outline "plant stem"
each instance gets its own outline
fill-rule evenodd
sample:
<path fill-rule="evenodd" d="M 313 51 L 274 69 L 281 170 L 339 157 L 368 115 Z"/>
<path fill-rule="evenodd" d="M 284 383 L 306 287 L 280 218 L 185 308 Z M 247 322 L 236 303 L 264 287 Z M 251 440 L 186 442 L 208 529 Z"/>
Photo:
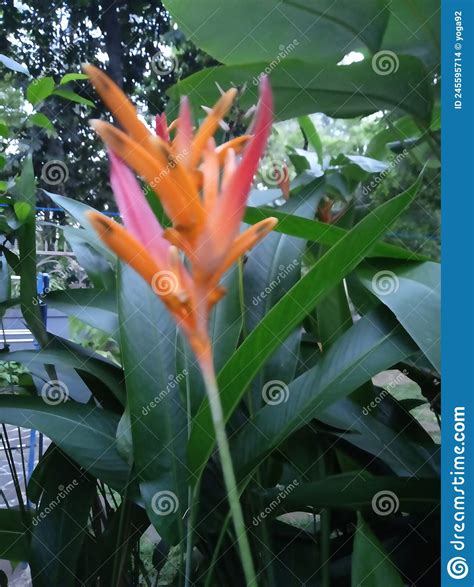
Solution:
<path fill-rule="evenodd" d="M 219 393 L 212 361 L 207 361 L 202 366 L 203 375 L 211 411 L 218 449 L 220 456 L 224 479 L 231 513 L 234 525 L 247 587 L 257 587 L 257 582 L 248 539 L 239 498 L 239 493 L 232 462 Z"/>

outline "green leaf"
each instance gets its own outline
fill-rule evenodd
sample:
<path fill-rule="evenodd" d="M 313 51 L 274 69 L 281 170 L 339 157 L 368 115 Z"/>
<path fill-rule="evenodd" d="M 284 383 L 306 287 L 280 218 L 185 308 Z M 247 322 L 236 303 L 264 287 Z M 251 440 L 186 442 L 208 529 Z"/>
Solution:
<path fill-rule="evenodd" d="M 313 418 L 321 414 L 331 405 L 354 391 L 373 376 L 416 352 L 416 347 L 408 336 L 387 311 L 378 309 L 360 320 L 342 335 L 335 342 L 320 358 L 315 367 L 280 389 L 281 402 L 274 405 L 270 404 L 261 409 L 253 419 L 243 429 L 233 444 L 234 464 L 239 476 L 245 475 L 267 455 L 290 435 Z"/>
<path fill-rule="evenodd" d="M 62 312 L 68 316 L 77 318 L 95 328 L 97 328 L 107 333 L 116 339 L 118 335 L 118 323 L 116 303 L 116 292 L 112 290 L 86 289 L 68 289 L 68 290 L 48 292 L 47 301 L 48 306 Z"/>
<path fill-rule="evenodd" d="M 37 272 L 36 261 L 36 224 L 34 210 L 36 203 L 36 185 L 31 155 L 26 158 L 20 177 L 15 185 L 15 199 L 17 203 L 21 203 L 21 210 L 24 214 L 27 205 L 30 213 L 25 217 L 19 230 L 19 262 L 18 267 L 20 274 L 20 293 L 21 309 L 23 317 L 34 337 L 40 345 L 45 345 L 47 341 L 47 335 L 37 301 L 37 287 L 36 276 Z"/>
<path fill-rule="evenodd" d="M 221 63 L 238 65 L 259 62 L 273 63 L 283 61 L 288 57 L 308 60 L 315 58 L 336 64 L 344 55 L 352 50 L 368 49 L 373 52 L 379 48 L 389 15 L 383 0 L 367 0 L 357 7 L 348 0 L 258 0 L 227 0 L 218 5 L 211 0 L 201 0 L 198 4 L 190 0 L 166 0 L 164 4 L 186 37 Z"/>
<path fill-rule="evenodd" d="M 29 216 L 32 211 L 31 206 L 26 202 L 15 202 L 14 205 L 14 210 L 17 217 L 20 222 L 23 222 L 27 220 Z"/>
<path fill-rule="evenodd" d="M 145 508 L 158 533 L 170 544 L 176 544 L 183 536 L 182 518 L 187 508 L 187 495 L 185 457 L 187 433 L 187 418 L 184 404 L 179 392 L 179 383 L 187 373 L 177 373 L 175 364 L 176 326 L 168 311 L 151 287 L 130 266 L 121 266 L 119 273 L 118 302 L 122 358 L 127 390 L 127 399 L 130 416 L 134 454 L 134 463 Z M 170 507 L 167 515 L 163 515 L 160 503 L 164 505 L 168 499 Z"/>
<path fill-rule="evenodd" d="M 245 340 L 219 374 L 218 381 L 225 419 L 227 420 L 236 408 L 251 381 L 278 346 L 328 292 L 359 264 L 374 244 L 409 205 L 417 193 L 419 183 L 416 183 L 412 188 L 380 206 L 364 218 L 321 258 L 301 280 L 274 306 L 264 319 Z M 194 419 L 188 450 L 188 464 L 197 479 L 211 452 L 215 441 L 209 406 L 206 400 Z"/>
<path fill-rule="evenodd" d="M 123 375 L 121 369 L 100 355 L 96 354 L 85 348 L 55 336 L 47 346 L 39 351 L 28 350 L 20 351 L 14 351 L 0 355 L 0 361 L 16 361 L 22 363 L 33 372 L 42 373 L 37 366 L 48 365 L 67 365 L 81 372 L 87 373 L 95 377 L 112 392 L 116 399 L 123 405 L 125 402 L 123 384 Z"/>
<path fill-rule="evenodd" d="M 63 85 L 68 83 L 72 81 L 83 80 L 88 79 L 88 75 L 81 73 L 69 73 L 64 75 L 61 79 L 59 83 L 59 85 Z"/>
<path fill-rule="evenodd" d="M 23 65 L 3 54 L 0 54 L 0 63 L 1 63 L 10 70 L 29 75 L 29 71 L 27 67 Z"/>
<path fill-rule="evenodd" d="M 406 512 L 432 511 L 440 502 L 440 486 L 431 479 L 419 479 L 415 477 L 373 476 L 363 472 L 351 473 L 350 472 L 326 477 L 322 480 L 310 483 L 298 483 L 283 489 L 274 489 L 261 492 L 264 502 L 264 507 L 270 505 L 283 491 L 285 496 L 272 510 L 272 516 L 278 516 L 285 512 L 322 510 L 326 508 L 348 510 L 366 510 L 373 511 L 373 500 L 377 493 L 382 491 L 394 493 L 399 503 L 399 511 Z"/>
<path fill-rule="evenodd" d="M 44 193 L 52 199 L 54 203 L 63 208 L 69 214 L 83 227 L 86 232 L 86 234 L 82 237 L 99 252 L 111 262 L 115 262 L 115 256 L 108 248 L 104 246 L 86 215 L 86 212 L 92 211 L 96 211 L 94 208 L 76 200 L 57 194 L 56 194 L 43 190 Z"/>
<path fill-rule="evenodd" d="M 440 294 L 441 284 L 440 265 L 432 262 L 403 264 L 395 262 L 368 263 L 359 269 L 358 274 L 364 286 L 394 313 L 399 321 L 414 340 L 437 371 L 441 373 L 440 326 L 440 317 L 441 305 Z"/>
<path fill-rule="evenodd" d="M 0 509 L 0 558 L 17 562 L 22 560 L 25 561 L 29 559 L 29 524 L 25 526 L 25 515 L 18 509 L 14 508 L 4 509 Z"/>
<path fill-rule="evenodd" d="M 37 126 L 45 129 L 55 133 L 55 128 L 53 124 L 49 118 L 41 112 L 37 112 L 30 116 L 28 120 L 33 124 Z"/>
<path fill-rule="evenodd" d="M 298 122 L 301 128 L 307 139 L 310 146 L 312 146 L 318 157 L 318 162 L 321 166 L 323 163 L 323 148 L 321 140 L 316 128 L 314 124 L 309 116 L 303 116 L 298 118 Z"/>
<path fill-rule="evenodd" d="M 70 101 L 91 107 L 92 108 L 94 107 L 94 103 L 90 100 L 81 96 L 78 94 L 70 90 L 57 89 L 52 93 L 55 95 L 63 98 Z"/>
<path fill-rule="evenodd" d="M 92 405 L 85 405 L 70 401 L 51 406 L 40 398 L 31 398 L 2 394 L 0 398 L 0 421 L 12 425 L 39 430 L 55 443 L 70 457 L 92 475 L 102 480 L 119 491 L 124 489 L 129 477 L 129 468 L 117 452 L 115 438 L 119 417 L 115 414 Z"/>
<path fill-rule="evenodd" d="M 8 138 L 9 134 L 9 128 L 5 121 L 4 120 L 0 120 L 0 136 L 4 138 Z"/>
<path fill-rule="evenodd" d="M 244 268 L 244 300 L 247 331 L 251 332 L 265 317 L 271 308 L 297 283 L 301 275 L 302 256 L 306 247 L 306 242 L 302 239 L 291 237 L 281 233 L 272 232 L 249 253 Z M 277 380 L 287 383 L 293 378 L 296 369 L 301 335 L 300 329 L 295 329 L 270 358 L 253 382 L 252 401 L 254 410 L 262 406 L 262 388 L 269 380 Z M 306 186 L 298 197 L 292 198 L 280 209 L 293 216 L 310 218 L 314 217 L 319 202 L 324 195 L 323 185 L 317 181 Z"/>
<path fill-rule="evenodd" d="M 88 534 L 88 519 L 93 500 L 96 495 L 96 483 L 63 453 L 55 447 L 53 451 L 48 451 L 42 464 L 48 473 L 41 478 L 41 486 L 37 488 L 41 493 L 41 498 L 32 520 L 31 553 L 29 560 L 35 587 L 48 587 L 52 585 L 60 585 L 64 587 L 74 587 L 77 583 L 77 567 L 83 542 Z"/>
<path fill-rule="evenodd" d="M 384 584 L 384 587 L 404 587 L 405 583 L 400 576 L 396 568 L 385 551 L 383 546 L 365 521 L 359 512 L 357 527 L 353 545 L 352 564 L 352 587 L 379 587 Z"/>
<path fill-rule="evenodd" d="M 310 63 L 287 58 L 273 68 L 269 75 L 274 97 L 274 117 L 279 121 L 319 112 L 335 118 L 349 118 L 368 115 L 381 110 L 401 110 L 413 116 L 426 125 L 430 123 L 433 98 L 430 79 L 422 63 L 413 56 L 399 56 L 399 68 L 390 75 L 382 77 L 375 72 L 369 59 L 346 66 L 330 65 L 326 62 Z M 171 117 L 175 114 L 181 95 L 187 95 L 196 112 L 204 105 L 212 105 L 220 96 L 218 85 L 226 90 L 233 85 L 246 88 L 239 100 L 239 106 L 245 110 L 258 102 L 258 77 L 265 68 L 265 63 L 251 65 L 211 67 L 180 81 L 167 92 L 173 100 L 169 108 Z"/>
<path fill-rule="evenodd" d="M 439 66 L 440 60 L 440 43 L 441 7 L 439 3 L 434 3 L 430 0 L 412 0 L 408 1 L 390 0 L 387 4 L 391 14 L 384 37 L 382 45 L 384 49 L 388 49 L 399 55 L 409 54 L 414 55 L 424 61 L 430 70 Z"/>
<path fill-rule="evenodd" d="M 26 96 L 29 102 L 33 105 L 37 104 L 53 94 L 55 83 L 53 77 L 43 77 L 37 79 L 30 83 L 26 91 Z"/>
<path fill-rule="evenodd" d="M 335 244 L 341 240 L 348 232 L 344 229 L 334 225 L 285 214 L 276 208 L 258 208 L 248 207 L 244 217 L 244 221 L 250 224 L 254 224 L 268 217 L 276 217 L 279 221 L 274 230 L 274 231 L 298 237 L 307 240 L 330 246 Z M 366 257 L 385 257 L 408 260 L 426 260 L 426 258 L 401 247 L 382 242 L 377 242 L 367 253 Z"/>

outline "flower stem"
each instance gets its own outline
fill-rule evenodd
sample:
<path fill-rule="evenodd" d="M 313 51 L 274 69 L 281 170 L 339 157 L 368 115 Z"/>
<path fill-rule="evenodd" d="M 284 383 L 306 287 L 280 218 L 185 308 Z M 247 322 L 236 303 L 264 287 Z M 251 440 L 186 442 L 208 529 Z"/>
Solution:
<path fill-rule="evenodd" d="M 239 498 L 239 494 L 233 466 L 225 426 L 224 418 L 212 361 L 206 361 L 203 366 L 203 375 L 210 406 L 223 473 L 231 513 L 234 525 L 247 587 L 257 587 L 257 582 L 248 539 Z"/>

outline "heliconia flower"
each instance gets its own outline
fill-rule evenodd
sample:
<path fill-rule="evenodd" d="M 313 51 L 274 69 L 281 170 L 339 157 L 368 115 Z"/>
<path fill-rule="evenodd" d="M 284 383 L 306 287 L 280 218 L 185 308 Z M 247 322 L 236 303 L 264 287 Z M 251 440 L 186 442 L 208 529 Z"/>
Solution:
<path fill-rule="evenodd" d="M 272 96 L 268 80 L 263 77 L 252 134 L 235 138 L 217 148 L 213 138 L 222 120 L 230 109 L 237 92 L 233 88 L 222 95 L 195 133 L 188 98 L 182 98 L 178 119 L 168 126 L 164 113 L 155 118 L 155 135 L 140 121 L 134 108 L 125 95 L 104 73 L 93 66 L 87 64 L 84 69 L 98 92 L 121 126 L 121 130 L 104 121 L 90 121 L 108 147 L 111 161 L 111 183 L 125 227 L 98 213 L 90 213 L 90 219 L 105 244 L 134 269 L 155 289 L 182 328 L 199 360 L 211 357 L 207 330 L 210 309 L 225 293 L 218 283 L 223 274 L 247 251 L 273 229 L 277 220 L 269 217 L 239 234 L 248 195 L 271 129 L 272 119 Z M 173 226 L 165 230 L 160 226 L 134 176 L 127 165 L 146 181 L 159 198 L 165 211 Z M 157 276 L 164 273 L 174 278 L 175 287 L 164 296 L 156 286 Z M 191 271 L 186 269 L 181 258 L 183 254 L 187 257 Z M 243 149 L 240 163 L 235 155 Z"/>

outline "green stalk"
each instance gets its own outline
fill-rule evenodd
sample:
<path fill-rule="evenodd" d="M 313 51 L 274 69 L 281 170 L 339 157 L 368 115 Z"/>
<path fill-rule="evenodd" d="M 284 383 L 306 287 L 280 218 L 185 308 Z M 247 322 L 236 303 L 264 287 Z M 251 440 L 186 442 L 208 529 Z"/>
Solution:
<path fill-rule="evenodd" d="M 247 587 L 257 587 L 257 581 L 241 507 L 239 498 L 239 494 L 230 452 L 228 440 L 225 428 L 225 422 L 214 370 L 212 364 L 206 364 L 203 370 L 203 375 L 210 406 L 216 437 L 217 445 L 220 457 L 227 494 L 234 525 Z"/>

